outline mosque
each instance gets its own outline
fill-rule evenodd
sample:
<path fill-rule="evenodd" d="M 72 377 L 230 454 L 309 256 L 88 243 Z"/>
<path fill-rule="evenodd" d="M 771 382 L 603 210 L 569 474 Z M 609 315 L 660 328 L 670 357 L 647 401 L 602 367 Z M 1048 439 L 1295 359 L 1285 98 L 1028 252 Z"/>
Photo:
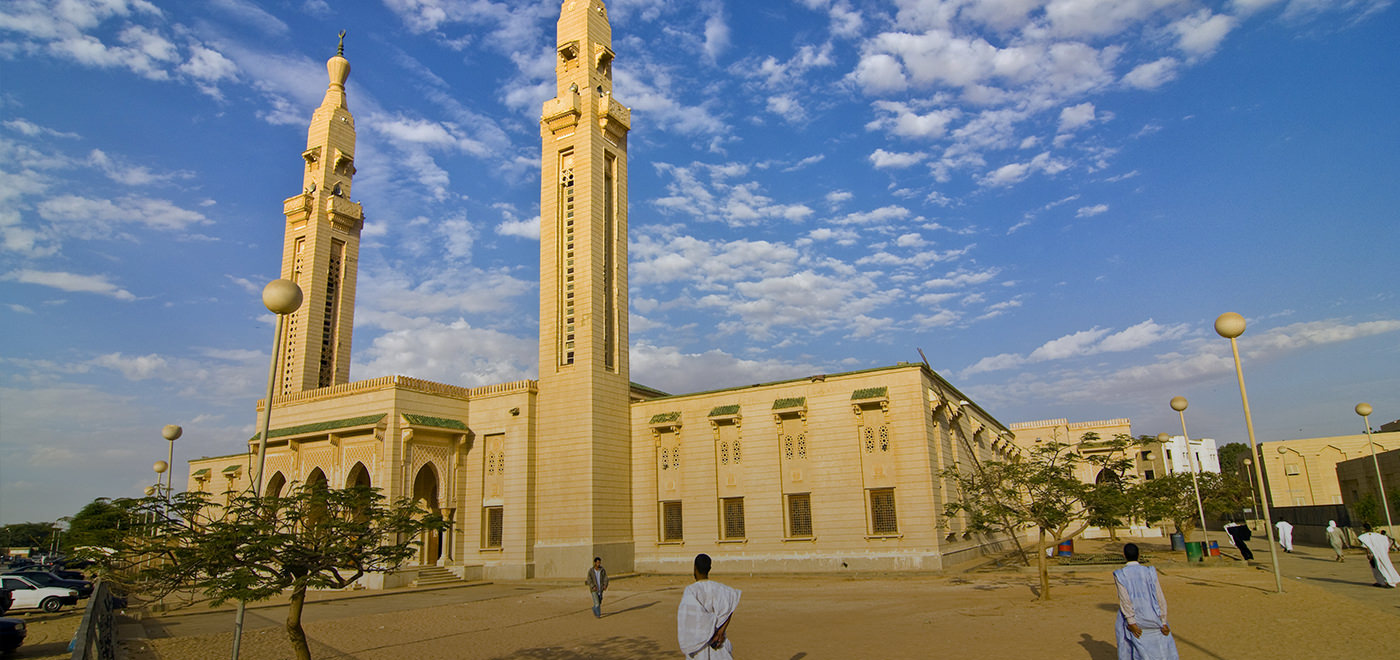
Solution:
<path fill-rule="evenodd" d="M 417 560 L 394 575 L 374 577 L 371 587 L 395 586 L 446 572 L 465 579 L 577 578 L 598 555 L 613 572 L 688 573 L 695 554 L 708 553 L 732 572 L 833 572 L 853 570 L 935 570 L 980 551 L 985 541 L 967 531 L 965 520 L 945 517 L 942 509 L 957 487 L 941 470 L 1018 453 L 1011 431 L 924 364 L 911 363 L 681 395 L 667 394 L 630 381 L 628 317 L 628 137 L 631 111 L 613 96 L 611 28 L 602 0 L 564 0 L 558 22 L 556 96 L 544 102 L 541 119 L 540 313 L 538 379 L 467 388 L 396 375 L 351 382 L 349 372 L 362 207 L 351 199 L 356 132 L 343 87 L 351 67 L 341 53 L 328 60 L 329 87 L 309 126 L 301 192 L 284 201 L 285 229 L 281 274 L 304 290 L 304 304 L 286 319 L 276 372 L 272 411 L 262 492 L 276 493 L 291 483 L 367 484 L 393 499 L 410 495 L 450 519 L 450 529 L 424 538 Z M 249 486 L 259 437 L 237 454 L 191 461 L 188 489 L 216 493 Z"/>

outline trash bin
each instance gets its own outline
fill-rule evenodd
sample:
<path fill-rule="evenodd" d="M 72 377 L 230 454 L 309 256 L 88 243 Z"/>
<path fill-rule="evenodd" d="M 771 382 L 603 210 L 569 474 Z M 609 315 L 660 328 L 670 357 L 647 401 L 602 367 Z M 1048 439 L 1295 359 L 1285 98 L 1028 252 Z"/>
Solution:
<path fill-rule="evenodd" d="M 1171 548 L 1173 551 L 1186 549 L 1184 534 L 1178 533 L 1172 533 L 1170 536 Z"/>
<path fill-rule="evenodd" d="M 1188 562 L 1200 562 L 1204 561 L 1203 553 L 1204 547 L 1204 542 L 1189 542 L 1185 544 L 1186 555 Z"/>
<path fill-rule="evenodd" d="M 1059 543 L 1057 549 L 1057 555 L 1061 557 L 1069 557 L 1073 556 L 1073 541 L 1071 538 L 1070 540 L 1066 540 Z"/>
<path fill-rule="evenodd" d="M 1221 552 L 1218 545 L 1217 541 L 1209 541 L 1209 555 L 1212 557 L 1221 557 Z"/>

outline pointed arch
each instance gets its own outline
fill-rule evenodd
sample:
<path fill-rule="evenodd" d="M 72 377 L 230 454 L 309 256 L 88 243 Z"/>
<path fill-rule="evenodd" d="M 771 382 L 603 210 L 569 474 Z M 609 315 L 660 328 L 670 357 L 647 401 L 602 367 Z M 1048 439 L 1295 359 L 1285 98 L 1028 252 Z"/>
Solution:
<path fill-rule="evenodd" d="M 349 472 L 346 480 L 345 487 L 349 488 L 359 486 L 372 487 L 372 481 L 368 470 L 362 462 L 356 462 Z"/>
<path fill-rule="evenodd" d="M 281 471 L 276 471 L 267 482 L 263 492 L 264 496 L 271 497 L 280 497 L 287 484 L 287 480 L 285 476 Z"/>

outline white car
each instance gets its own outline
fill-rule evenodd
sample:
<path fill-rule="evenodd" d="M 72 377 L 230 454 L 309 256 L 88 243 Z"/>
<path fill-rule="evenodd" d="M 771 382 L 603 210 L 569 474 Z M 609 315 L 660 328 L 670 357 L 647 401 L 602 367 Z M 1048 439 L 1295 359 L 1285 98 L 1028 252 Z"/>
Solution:
<path fill-rule="evenodd" d="M 2 575 L 0 579 L 0 588 L 11 591 L 12 601 L 11 610 L 30 609 L 42 609 L 47 612 L 57 612 L 65 605 L 75 605 L 78 601 L 78 592 L 71 589 L 41 586 L 20 575 Z"/>

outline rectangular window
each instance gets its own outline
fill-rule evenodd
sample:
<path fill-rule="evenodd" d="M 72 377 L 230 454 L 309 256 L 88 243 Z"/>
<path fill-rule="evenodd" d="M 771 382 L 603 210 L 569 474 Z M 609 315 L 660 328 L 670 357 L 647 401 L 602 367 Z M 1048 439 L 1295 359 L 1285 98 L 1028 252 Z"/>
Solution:
<path fill-rule="evenodd" d="M 744 505 L 742 497 L 722 498 L 723 528 L 722 538 L 726 540 L 745 539 Z"/>
<path fill-rule="evenodd" d="M 683 541 L 682 503 L 678 501 L 662 502 L 662 542 L 676 542 Z"/>
<path fill-rule="evenodd" d="M 503 508 L 499 506 L 484 507 L 483 518 L 483 548 L 502 548 L 503 534 Z"/>
<path fill-rule="evenodd" d="M 1297 464 L 1287 464 L 1285 467 L 1285 471 L 1287 475 L 1295 476 L 1300 474 L 1299 468 Z"/>
<path fill-rule="evenodd" d="M 894 488 L 869 489 L 870 516 L 872 533 L 878 535 L 898 534 L 898 528 L 894 492 Z"/>
<path fill-rule="evenodd" d="M 1153 470 L 1144 470 L 1144 480 L 1152 480 L 1155 478 L 1155 474 Z"/>
<path fill-rule="evenodd" d="M 617 267 L 616 224 L 615 210 L 616 198 L 615 191 L 616 181 L 614 173 L 617 159 L 611 154 L 606 154 L 604 170 L 604 215 L 603 266 L 604 314 L 605 319 L 604 336 L 604 367 L 615 371 L 617 364 L 614 355 L 617 351 L 617 331 L 618 316 L 615 271 Z"/>
<path fill-rule="evenodd" d="M 812 527 L 810 493 L 787 494 L 788 526 L 788 536 L 794 538 L 809 537 L 813 535 Z"/>

